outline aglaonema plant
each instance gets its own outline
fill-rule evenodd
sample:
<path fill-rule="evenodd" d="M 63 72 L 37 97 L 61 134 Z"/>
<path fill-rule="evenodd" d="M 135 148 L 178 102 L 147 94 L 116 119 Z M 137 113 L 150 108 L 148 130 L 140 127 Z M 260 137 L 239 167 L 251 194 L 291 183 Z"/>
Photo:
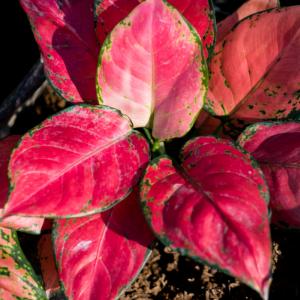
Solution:
<path fill-rule="evenodd" d="M 0 224 L 2 260 L 5 266 L 0 275 L 0 295 L 7 298 L 47 299 L 60 288 L 68 299 L 117 299 L 135 279 L 151 254 L 156 238 L 172 249 L 237 278 L 257 291 L 264 299 L 268 299 L 269 287 L 272 280 L 270 222 L 285 228 L 300 229 L 299 151 L 299 98 L 300 30 L 300 7 L 272 9 L 252 15 L 233 25 L 233 19 L 246 16 L 247 4 L 252 7 L 251 13 L 277 6 L 278 2 L 252 0 L 218 27 L 224 26 L 215 49 L 216 25 L 212 2 L 208 0 L 146 0 L 101 1 L 97 0 L 57 1 L 20 0 L 29 20 L 43 59 L 46 77 L 57 93 L 74 104 L 47 119 L 24 135 L 8 137 L 1 141 L 1 170 L 0 201 L 2 212 Z M 23 254 L 17 239 L 16 230 L 37 234 L 50 227 L 52 234 L 42 234 L 38 247 L 44 283 L 43 287 Z M 215 134 L 208 136 L 199 136 L 184 142 L 178 159 L 172 151 L 165 154 L 164 143 L 184 137 L 196 122 L 192 135 Z M 143 128 L 146 138 L 138 131 L 136 127 Z"/>

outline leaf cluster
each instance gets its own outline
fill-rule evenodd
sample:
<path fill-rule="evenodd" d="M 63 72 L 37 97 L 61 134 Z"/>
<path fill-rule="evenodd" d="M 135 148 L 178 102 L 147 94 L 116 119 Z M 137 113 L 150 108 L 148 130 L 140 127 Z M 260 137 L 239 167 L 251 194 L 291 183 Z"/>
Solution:
<path fill-rule="evenodd" d="M 152 251 L 156 238 L 171 249 L 241 280 L 267 299 L 272 278 L 270 223 L 285 229 L 299 230 L 300 226 L 300 71 L 300 6 L 280 8 L 277 1 L 251 0 L 222 22 L 216 24 L 212 0 L 156 0 L 134 1 L 88 0 L 68 1 L 20 0 L 40 49 L 47 79 L 56 92 L 73 105 L 52 116 L 22 136 L 11 136 L 1 140 L 0 163 L 0 250 L 1 254 L 0 283 L 0 299 L 47 299 L 60 288 L 68 299 L 118 299 L 140 272 Z M 34 234 L 42 234 L 38 248 L 43 274 L 44 288 L 18 245 L 16 230 Z"/>

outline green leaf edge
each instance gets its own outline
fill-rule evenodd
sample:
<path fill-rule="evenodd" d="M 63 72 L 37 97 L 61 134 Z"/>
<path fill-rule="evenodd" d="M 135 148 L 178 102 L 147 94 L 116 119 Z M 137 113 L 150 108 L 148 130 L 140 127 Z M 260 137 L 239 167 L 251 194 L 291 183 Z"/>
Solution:
<path fill-rule="evenodd" d="M 11 231 L 11 236 L 10 234 L 11 239 L 13 239 L 15 243 L 13 246 L 9 240 L 8 242 L 14 250 L 16 252 L 14 256 L 14 253 L 10 254 L 11 253 L 6 252 L 5 248 L 1 243 L 0 245 L 0 249 L 9 255 L 17 264 L 19 266 L 24 270 L 26 270 L 29 274 L 32 279 L 37 283 L 37 287 L 35 287 L 28 281 L 22 280 L 22 282 L 24 282 L 29 286 L 38 294 L 34 295 L 36 300 L 43 300 L 48 299 L 46 295 L 45 291 L 34 270 L 29 262 L 26 257 L 20 245 L 16 230 L 8 229 L 10 228 L 4 228 Z M 5 234 L 2 229 L 5 227 L 0 227 L 0 232 L 1 236 Z M 11 295 L 17 299 L 18 296 L 11 294 Z M 17 276 L 20 280 L 23 277 Z M 4 275 L 1 275 L 2 271 L 1 270 L 0 276 L 1 277 Z M 8 270 L 9 274 L 12 271 Z M 20 298 L 20 300 L 22 300 L 22 298 Z M 24 300 L 28 299 L 24 298 Z"/>
<path fill-rule="evenodd" d="M 30 229 L 33 225 L 37 225 L 36 224 L 30 225 L 32 226 L 25 227 L 21 227 L 17 229 L 13 229 L 7 225 L 4 226 L 2 225 L 1 224 L 5 221 L 0 218 L 0 223 L 0 227 L 6 228 L 8 229 L 22 232 L 35 235 L 40 235 L 41 233 L 41 229 L 39 230 L 30 230 Z"/>
<path fill-rule="evenodd" d="M 213 26 L 214 36 L 213 44 L 210 46 L 206 47 L 206 48 L 208 52 L 208 56 L 206 60 L 207 64 L 208 67 L 210 63 L 214 53 L 214 49 L 216 44 L 217 30 L 216 22 L 215 11 L 214 5 L 212 0 L 208 0 L 209 8 L 212 13 L 208 13 L 209 18 L 213 21 L 212 26 Z"/>
<path fill-rule="evenodd" d="M 174 10 L 180 15 L 183 20 L 187 25 L 190 31 L 193 36 L 195 41 L 201 49 L 201 71 L 203 72 L 203 76 L 201 80 L 203 85 L 205 89 L 205 92 L 203 96 L 203 102 L 202 106 L 197 113 L 189 125 L 190 128 L 180 136 L 175 138 L 180 138 L 186 135 L 191 129 L 196 121 L 198 116 L 203 108 L 206 101 L 207 94 L 209 83 L 209 79 L 208 64 L 205 59 L 204 54 L 202 40 L 196 30 L 192 25 L 176 8 L 169 4 L 166 0 L 161 0 L 169 9 Z M 104 102 L 101 96 L 100 92 L 102 89 L 98 82 L 99 70 L 100 68 L 102 71 L 102 60 L 104 53 L 108 51 L 111 47 L 112 42 L 111 41 L 111 34 L 116 27 L 120 24 L 124 23 L 124 21 L 131 13 L 118 23 L 114 28 L 107 36 L 101 48 L 100 53 L 98 59 L 96 76 L 95 77 L 96 90 L 97 100 L 100 106 Z M 167 142 L 171 141 L 176 137 L 171 137 L 167 139 L 158 140 L 160 141 Z M 214 44 L 216 37 L 216 33 L 214 36 Z M 216 27 L 215 20 L 214 18 L 214 27 Z M 145 2 L 141 2 L 137 7 Z M 104 81 L 105 81 L 104 73 L 103 75 Z M 151 119 L 151 115 L 149 119 Z M 94 1 L 100 1 L 96 0 Z M 214 13 L 214 7 L 213 10 Z"/>
<path fill-rule="evenodd" d="M 221 120 L 223 125 L 227 124 L 231 124 L 230 121 L 235 120 L 236 120 L 240 123 L 244 123 L 246 122 L 242 119 L 235 118 L 231 118 L 231 114 L 227 114 L 223 116 L 216 115 L 215 111 L 209 106 L 209 102 L 212 101 L 208 98 L 206 99 L 208 100 L 205 104 L 203 108 L 210 115 Z M 225 47 L 227 39 L 226 38 L 229 33 L 234 31 L 239 24 L 249 19 L 252 19 L 253 16 L 258 15 L 265 12 L 268 13 L 274 10 L 280 10 L 280 11 L 286 7 L 280 7 L 280 0 L 277 0 L 278 7 L 276 7 L 262 11 L 251 14 L 242 19 L 236 23 L 223 39 L 222 42 L 222 47 Z M 278 120 L 286 120 L 291 119 L 300 120 L 300 109 L 298 110 L 294 107 L 286 117 Z M 228 135 L 233 138 L 236 138 L 236 135 L 232 134 L 223 127 L 223 133 Z M 263 119 L 266 121 L 274 121 L 279 119 L 277 119 L 273 118 Z M 239 127 L 237 127 L 237 129 L 242 129 Z M 223 49 L 220 50 L 223 51 Z M 235 114 L 236 110 L 235 112 L 233 114 Z"/>
<path fill-rule="evenodd" d="M 238 144 L 243 141 L 249 141 L 253 135 L 257 133 L 260 129 L 256 128 L 259 126 L 263 126 L 271 128 L 271 127 L 280 125 L 285 124 L 291 124 L 293 123 L 300 124 L 300 121 L 288 120 L 286 121 L 276 121 L 260 122 L 252 124 L 246 127 L 243 132 L 239 135 L 237 140 L 236 143 Z M 290 224 L 283 222 L 284 221 L 280 221 L 276 223 L 270 223 L 270 226 L 272 226 L 278 229 L 287 230 L 292 231 L 290 232 L 295 232 L 299 233 L 300 232 L 300 228 L 290 227 Z M 246 134 L 247 131 L 250 131 L 249 134 Z M 270 212 L 271 214 L 271 210 L 270 208 Z M 271 222 L 271 217 L 270 220 Z"/>
<path fill-rule="evenodd" d="M 97 105 L 97 106 L 85 103 L 74 105 L 60 111 L 47 118 L 42 122 L 33 128 L 28 131 L 21 137 L 16 145 L 12 151 L 9 161 L 8 166 L 10 163 L 10 161 L 15 151 L 19 146 L 22 141 L 27 137 L 27 135 L 33 134 L 41 128 L 46 120 L 50 120 L 54 117 L 59 115 L 65 113 L 72 111 L 78 107 L 90 109 L 91 111 L 100 109 L 106 111 L 114 111 L 127 122 L 131 129 L 131 134 L 141 137 L 147 142 L 149 149 L 148 154 L 150 162 L 151 156 L 151 147 L 148 141 L 143 134 L 138 131 L 134 130 L 132 122 L 128 116 L 124 114 L 119 110 L 108 106 L 102 105 Z M 47 215 L 48 216 L 35 215 L 35 217 L 47 218 L 54 219 L 60 219 L 81 217 L 91 215 L 96 213 L 103 212 L 109 209 L 118 203 L 126 198 L 132 190 L 138 183 L 132 187 L 128 190 L 127 194 L 120 198 L 115 200 L 112 204 L 103 208 L 86 213 L 84 212 L 80 214 L 74 215 L 57 216 Z M 13 191 L 14 187 L 11 182 L 11 174 L 8 168 L 9 189 L 6 202 L 3 211 L 4 212 L 9 200 L 10 195 Z M 31 217 L 31 215 L 19 215 L 25 217 Z"/>
<path fill-rule="evenodd" d="M 140 189 L 139 198 L 142 211 L 151 229 L 159 241 L 163 243 L 166 246 L 171 248 L 176 251 L 181 255 L 186 256 L 193 259 L 198 262 L 216 269 L 232 277 L 236 278 L 236 276 L 231 274 L 230 272 L 224 269 L 217 264 L 212 264 L 203 259 L 198 256 L 194 256 L 189 254 L 189 249 L 176 247 L 176 248 L 172 247 L 172 243 L 166 234 L 164 233 L 160 235 L 156 232 L 152 226 L 151 219 L 147 213 L 147 206 L 145 201 L 142 201 L 142 191 L 145 175 L 146 177 L 148 167 L 147 167 L 141 179 L 140 184 Z M 271 211 L 268 206 L 269 200 L 269 188 L 266 181 L 265 177 L 258 164 L 247 151 L 235 142 L 218 137 L 208 135 L 207 137 L 213 137 L 217 140 L 225 140 L 229 142 L 235 149 L 239 151 L 243 154 L 248 154 L 250 155 L 251 165 L 257 170 L 259 170 L 267 188 L 268 194 L 267 198 L 262 197 L 265 201 L 267 205 L 268 211 L 268 222 L 270 227 Z M 172 163 L 173 166 L 179 165 L 177 161 L 167 155 L 163 155 L 153 159 L 148 166 L 159 165 L 160 159 L 169 159 Z M 203 138 L 203 136 L 197 137 L 191 139 L 182 146 L 180 152 L 180 161 L 183 162 L 181 155 L 182 152 L 188 143 L 195 140 L 199 138 Z M 256 286 L 250 282 L 248 283 L 244 283 L 259 293 L 262 298 L 264 297 Z M 270 269 L 269 277 L 270 277 L 268 284 L 270 288 L 270 285 L 272 281 L 271 260 L 270 258 L 269 270 Z M 164 205 L 169 199 L 169 198 L 164 201 Z M 272 244 L 271 246 L 271 253 L 272 251 Z M 271 241 L 271 236 L 269 236 L 269 237 Z"/>
<path fill-rule="evenodd" d="M 149 245 L 148 245 L 144 258 L 143 262 L 137 272 L 126 286 L 122 286 L 120 290 L 118 292 L 117 296 L 115 300 L 119 299 L 125 292 L 126 290 L 136 279 L 147 262 L 149 258 L 152 253 L 156 241 L 155 240 Z M 59 237 L 59 233 L 58 229 L 60 225 L 56 220 L 54 220 L 52 234 L 51 233 L 51 238 L 54 256 L 55 262 L 55 266 L 57 271 L 58 277 L 59 275 L 59 271 L 58 273 L 59 264 L 58 266 L 59 261 L 57 258 L 55 250 L 55 243 L 58 237 Z M 60 289 L 63 293 L 65 300 L 70 300 L 69 298 L 65 293 L 65 286 L 62 280 L 62 279 L 59 278 Z"/>

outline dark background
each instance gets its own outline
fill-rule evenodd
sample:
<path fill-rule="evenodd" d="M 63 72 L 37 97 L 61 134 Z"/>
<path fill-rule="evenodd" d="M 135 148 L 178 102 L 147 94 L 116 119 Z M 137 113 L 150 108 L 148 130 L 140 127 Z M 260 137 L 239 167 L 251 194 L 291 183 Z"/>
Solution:
<path fill-rule="evenodd" d="M 18 0 L 9 0 L 2 3 L 1 16 L 1 37 L 2 43 L 1 51 L 2 63 L 1 70 L 2 76 L 0 103 L 7 97 L 22 80 L 26 75 L 34 64 L 39 58 L 39 51 L 30 28 L 27 18 Z M 229 14 L 235 11 L 239 6 L 245 2 L 244 0 L 214 0 L 213 2 L 223 11 L 229 13 Z M 288 6 L 300 4 L 300 0 L 281 0 L 281 6 Z M 217 16 L 219 20 L 223 16 Z"/>

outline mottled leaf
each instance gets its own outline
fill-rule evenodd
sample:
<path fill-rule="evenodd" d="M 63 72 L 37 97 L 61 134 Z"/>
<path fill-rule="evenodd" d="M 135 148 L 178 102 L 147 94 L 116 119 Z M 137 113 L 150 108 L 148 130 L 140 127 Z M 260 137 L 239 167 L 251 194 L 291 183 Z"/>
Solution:
<path fill-rule="evenodd" d="M 153 160 L 147 168 L 141 184 L 140 200 L 144 215 L 158 238 L 167 246 L 200 262 L 207 264 L 239 279 L 250 286 L 267 299 L 269 285 L 271 281 L 271 244 L 267 204 L 269 196 L 268 189 L 262 173 L 258 165 L 248 153 L 235 143 L 224 139 L 209 136 L 193 139 L 185 144 L 181 152 L 181 166 L 167 156 L 162 156 Z"/>
<path fill-rule="evenodd" d="M 250 126 L 240 135 L 237 142 L 248 151 L 259 164 L 267 180 L 270 192 L 270 203 L 269 205 L 272 210 L 272 215 L 271 222 L 283 227 L 288 228 L 300 229 L 300 136 L 300 124 L 295 122 L 266 122 L 264 123 L 257 123 Z"/>
<path fill-rule="evenodd" d="M 53 237 L 57 267 L 59 275 L 61 287 L 68 299 L 77 300 L 96 300 L 117 299 L 134 280 L 146 262 L 150 254 L 153 247 L 155 238 L 142 214 L 139 204 L 139 187 L 137 186 L 129 195 L 127 198 L 109 210 L 105 212 L 87 217 L 75 219 L 57 219 L 54 226 Z"/>
<path fill-rule="evenodd" d="M 41 266 L 42 273 L 47 297 L 49 298 L 51 294 L 52 294 L 60 288 L 59 283 L 57 271 L 56 269 L 54 256 L 51 238 L 51 234 L 44 234 L 39 241 L 37 246 L 38 250 L 38 256 Z"/>
<path fill-rule="evenodd" d="M 233 27 L 237 22 L 252 14 L 279 6 L 278 0 L 252 0 L 245 2 L 239 9 L 222 21 L 217 24 L 217 37 L 216 41 L 217 43 L 223 40 L 223 39 L 226 35 Z"/>
<path fill-rule="evenodd" d="M 44 63 L 45 74 L 49 82 L 58 94 L 67 100 L 75 103 L 84 102 L 95 102 L 96 98 L 95 81 L 95 77 L 97 65 L 97 60 L 100 50 L 94 28 L 94 0 L 59 1 L 55 0 L 19 0 L 28 17 L 33 33 L 41 51 L 42 58 Z"/>
<path fill-rule="evenodd" d="M 168 2 L 178 10 L 194 27 L 203 41 L 204 55 L 207 60 L 207 64 L 209 64 L 214 48 L 216 32 L 216 25 L 213 5 L 212 0 L 168 0 Z M 102 45 L 107 36 L 119 22 L 125 18 L 136 6 L 140 4 L 144 0 L 95 0 L 95 19 L 97 20 L 96 25 L 96 32 L 99 43 Z"/>
<path fill-rule="evenodd" d="M 47 299 L 45 292 L 36 275 L 33 269 L 23 253 L 18 240 L 16 231 L 6 228 L 0 227 L 0 300 L 14 300 L 18 299 L 23 300 L 42 300 Z"/>
<path fill-rule="evenodd" d="M 118 108 L 132 119 L 134 127 L 150 127 L 154 138 L 163 141 L 182 136 L 191 128 L 203 104 L 206 95 L 208 80 L 206 65 L 203 53 L 201 40 L 195 30 L 177 11 L 164 0 L 148 0 L 138 6 L 121 22 L 115 27 L 104 43 L 99 58 L 99 65 L 97 73 L 97 96 L 100 103 Z"/>
<path fill-rule="evenodd" d="M 83 216 L 106 210 L 127 196 L 130 191 L 138 182 L 149 160 L 149 147 L 147 142 L 139 132 L 132 130 L 132 124 L 128 117 L 124 115 L 119 111 L 109 107 L 83 104 L 70 107 L 52 116 L 23 136 L 18 145 L 14 150 L 9 165 L 10 189 L 8 201 L 4 210 L 4 216 L 14 214 L 36 216 L 43 216 L 49 218 Z"/>
<path fill-rule="evenodd" d="M 39 234 L 44 220 L 43 218 L 35 218 L 15 216 L 1 217 L 2 211 L 6 201 L 9 187 L 8 175 L 7 174 L 7 169 L 10 156 L 13 149 L 21 137 L 19 134 L 14 136 L 10 136 L 0 141 L 0 226 L 3 227 L 35 234 Z"/>
<path fill-rule="evenodd" d="M 264 120 L 289 118 L 300 109 L 300 61 L 299 57 L 300 49 L 300 6 L 286 8 L 274 9 L 252 15 L 238 23 L 234 28 L 216 47 L 215 54 L 210 65 L 210 81 L 207 100 L 203 108 L 212 115 L 224 117 L 227 123 L 223 132 L 236 138 L 247 125 Z"/>

